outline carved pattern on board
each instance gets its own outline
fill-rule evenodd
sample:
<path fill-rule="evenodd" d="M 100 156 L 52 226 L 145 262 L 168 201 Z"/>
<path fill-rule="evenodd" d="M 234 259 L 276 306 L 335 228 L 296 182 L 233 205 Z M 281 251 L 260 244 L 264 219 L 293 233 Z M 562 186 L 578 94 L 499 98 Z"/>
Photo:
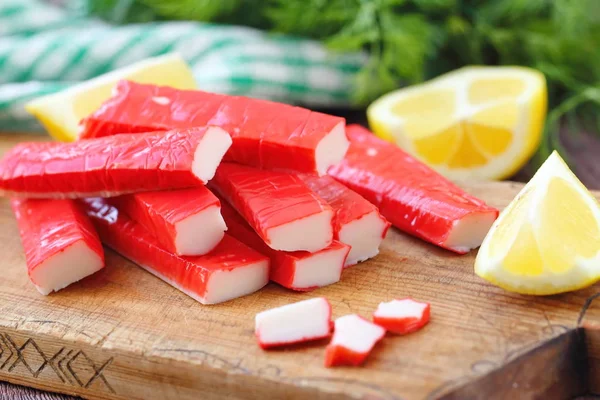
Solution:
<path fill-rule="evenodd" d="M 43 371 L 51 369 L 63 384 L 81 387 L 87 389 L 96 381 L 102 382 L 103 386 L 111 393 L 116 393 L 104 374 L 113 361 L 112 357 L 102 363 L 98 363 L 89 357 L 82 349 L 68 349 L 64 346 L 55 352 L 43 351 L 33 338 L 29 338 L 19 346 L 9 333 L 0 333 L 0 372 L 17 373 L 14 369 L 21 365 L 30 373 L 33 378 L 38 378 Z M 41 359 L 41 363 L 36 368 L 36 361 L 31 359 L 31 354 Z M 23 369 L 21 367 L 18 372 L 22 373 Z M 89 369 L 91 373 L 85 371 Z"/>

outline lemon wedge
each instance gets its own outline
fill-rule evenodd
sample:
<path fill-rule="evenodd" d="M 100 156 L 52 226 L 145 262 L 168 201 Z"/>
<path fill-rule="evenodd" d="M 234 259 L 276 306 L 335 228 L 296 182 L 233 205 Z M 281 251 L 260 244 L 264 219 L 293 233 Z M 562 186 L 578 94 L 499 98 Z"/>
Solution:
<path fill-rule="evenodd" d="M 77 139 L 78 125 L 79 121 L 100 107 L 103 102 L 110 97 L 112 88 L 120 79 L 128 79 L 136 82 L 170 86 L 180 89 L 195 89 L 196 85 L 191 69 L 178 54 L 168 54 L 161 56 L 147 59 L 97 77 L 73 86 L 63 91 L 37 98 L 26 104 L 25 109 L 42 123 L 52 137 L 61 141 L 73 141 Z"/>
<path fill-rule="evenodd" d="M 570 170 L 555 151 L 545 162 L 530 181 L 500 215 L 483 241 L 475 262 L 475 274 L 507 290 L 525 294 L 547 295 L 570 291 L 589 286 L 600 279 L 600 207 L 593 196 Z"/>
<path fill-rule="evenodd" d="M 547 108 L 547 90 L 544 76 L 536 70 L 520 67 L 465 67 L 422 84 L 400 89 L 387 94 L 372 103 L 367 110 L 368 121 L 375 134 L 398 145 L 446 176 L 457 179 L 477 178 L 486 179 L 501 179 L 512 175 L 524 165 L 536 150 L 540 141 Z"/>

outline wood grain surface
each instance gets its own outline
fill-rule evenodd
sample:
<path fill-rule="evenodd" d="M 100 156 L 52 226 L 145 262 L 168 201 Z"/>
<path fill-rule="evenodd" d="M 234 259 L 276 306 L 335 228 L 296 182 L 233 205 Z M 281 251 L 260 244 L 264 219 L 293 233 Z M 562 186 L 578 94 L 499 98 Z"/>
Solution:
<path fill-rule="evenodd" d="M 60 292 L 46 297 L 40 295 L 28 281 L 15 223 L 6 200 L 0 200 L 0 251 L 2 255 L 0 287 L 0 380 L 94 399 L 107 399 L 314 398 L 424 399 L 443 398 L 530 398 L 561 399 L 585 394 L 596 372 L 588 364 L 599 357 L 600 337 L 590 327 L 600 322 L 600 300 L 591 301 L 599 286 L 557 296 L 536 297 L 517 295 L 492 286 L 473 274 L 474 253 L 460 257 L 391 229 L 377 258 L 344 271 L 343 282 L 308 293 L 294 293 L 272 284 L 255 294 L 219 305 L 203 306 L 107 249 L 106 269 Z M 432 322 L 421 331 L 404 337 L 388 336 L 377 346 L 363 368 L 323 368 L 324 342 L 278 351 L 264 352 L 257 347 L 253 333 L 253 318 L 257 311 L 317 296 L 325 296 L 331 301 L 335 317 L 354 312 L 369 318 L 378 303 L 396 297 L 409 296 L 432 303 Z M 514 183 L 471 183 L 463 187 L 497 207 L 504 207 L 522 186 Z M 20 139 L 0 138 L 1 152 Z M 588 329 L 578 327 L 580 318 Z"/>

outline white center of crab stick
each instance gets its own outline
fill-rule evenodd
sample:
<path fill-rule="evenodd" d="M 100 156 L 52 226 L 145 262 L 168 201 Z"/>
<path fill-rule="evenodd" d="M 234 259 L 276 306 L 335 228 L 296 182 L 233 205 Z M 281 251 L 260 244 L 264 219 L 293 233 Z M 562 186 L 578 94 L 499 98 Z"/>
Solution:
<path fill-rule="evenodd" d="M 285 287 L 300 291 L 313 289 L 334 283 L 339 281 L 345 260 L 349 251 L 349 246 L 336 241 L 326 248 L 315 253 L 301 252 L 284 252 L 271 249 L 239 214 L 222 198 L 221 203 L 221 211 L 230 235 L 257 251 L 271 258 L 271 279 Z"/>
<path fill-rule="evenodd" d="M 186 289 L 176 282 L 167 278 L 158 272 L 153 268 L 141 265 L 140 266 L 149 272 L 202 304 L 208 305 L 221 303 L 256 292 L 268 283 L 269 269 L 269 261 L 263 260 L 230 270 L 223 270 L 217 271 L 210 275 L 204 296 L 200 296 L 195 292 Z"/>
<path fill-rule="evenodd" d="M 180 221 L 175 224 L 176 235 L 175 240 L 175 245 L 177 250 L 177 254 L 184 255 L 201 255 L 210 252 L 222 239 L 227 228 L 220 212 L 220 207 L 213 206 Z"/>
<path fill-rule="evenodd" d="M 373 315 L 378 318 L 400 319 L 401 318 L 420 318 L 423 314 L 427 307 L 427 304 L 415 301 L 411 299 L 403 299 L 399 300 L 395 299 L 389 302 L 381 302 Z"/>
<path fill-rule="evenodd" d="M 261 347 L 265 348 L 324 338 L 329 336 L 331 331 L 331 307 L 328 301 L 324 298 L 314 298 L 312 299 L 286 305 L 258 313 L 255 318 L 255 332 Z"/>
<path fill-rule="evenodd" d="M 58 291 L 94 273 L 102 268 L 104 264 L 102 259 L 93 251 L 87 246 L 83 240 L 79 240 L 46 260 L 30 271 L 30 278 L 38 290 L 42 295 L 47 295 L 53 291 Z"/>
<path fill-rule="evenodd" d="M 348 249 L 348 246 L 341 247 L 337 247 L 333 250 L 314 253 L 309 257 L 296 261 L 295 275 L 292 284 L 292 288 L 300 290 L 326 286 L 338 282 L 340 279 Z"/>
<path fill-rule="evenodd" d="M 444 246 L 459 253 L 465 253 L 480 246 L 483 240 L 489 231 L 496 218 L 496 214 L 488 212 L 489 213 L 476 213 L 470 214 L 459 220 L 454 221 L 452 228 L 444 244 Z"/>
<path fill-rule="evenodd" d="M 430 316 L 430 307 L 429 303 L 423 303 L 407 298 L 403 299 L 396 299 L 386 303 L 380 303 L 377 309 L 373 314 L 373 321 L 390 332 L 402 335 L 417 331 L 429 322 Z"/>
<path fill-rule="evenodd" d="M 270 247 L 276 250 L 289 251 L 297 251 L 299 250 L 313 252 L 320 250 L 326 247 L 331 243 L 333 234 L 332 222 L 333 214 L 332 209 L 327 209 L 315 214 L 269 229 L 267 232 Z"/>
<path fill-rule="evenodd" d="M 231 145 L 232 141 L 231 136 L 223 129 L 216 127 L 208 127 L 204 136 L 196 148 L 192 166 L 192 173 L 204 182 L 207 182 L 212 179 L 221 160 Z"/>
<path fill-rule="evenodd" d="M 385 329 L 362 318 L 355 314 L 351 314 L 339 318 L 335 320 L 335 328 L 333 337 L 329 346 L 339 346 L 350 350 L 357 353 L 368 353 L 373 347 L 385 334 Z"/>
<path fill-rule="evenodd" d="M 356 220 L 344 225 L 340 230 L 339 235 L 339 240 L 343 243 L 350 245 L 351 249 L 345 264 L 346 266 L 353 265 L 366 260 L 375 256 L 379 253 L 379 247 L 384 238 L 384 234 L 388 227 L 387 221 L 381 217 L 376 210 Z"/>
<path fill-rule="evenodd" d="M 346 137 L 345 128 L 345 123 L 342 122 L 335 126 L 318 144 L 315 151 L 315 157 L 317 173 L 321 176 L 326 174 L 329 167 L 338 163 L 343 159 L 349 147 L 350 143 Z"/>
<path fill-rule="evenodd" d="M 269 276 L 269 261 L 265 260 L 232 270 L 221 270 L 214 273 L 208 283 L 205 298 L 205 304 L 214 304 L 226 301 L 253 293 L 265 286 L 268 282 Z"/>

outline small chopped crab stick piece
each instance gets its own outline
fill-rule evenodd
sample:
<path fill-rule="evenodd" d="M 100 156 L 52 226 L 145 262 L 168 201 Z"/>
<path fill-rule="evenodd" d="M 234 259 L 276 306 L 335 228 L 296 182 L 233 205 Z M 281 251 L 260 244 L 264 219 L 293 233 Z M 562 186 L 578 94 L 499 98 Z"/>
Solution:
<path fill-rule="evenodd" d="M 269 259 L 231 237 L 226 235 L 216 248 L 206 255 L 190 257 L 179 256 L 162 248 L 157 240 L 143 227 L 103 199 L 95 198 L 84 200 L 88 213 L 98 232 L 103 243 L 157 277 L 203 304 L 216 304 L 255 292 L 268 283 L 269 267 Z"/>
<path fill-rule="evenodd" d="M 41 294 L 47 295 L 53 291 L 57 291 L 96 272 L 104 267 L 104 254 L 102 245 L 89 219 L 81 207 L 72 200 L 29 200 L 13 199 L 11 203 L 18 225 L 22 244 L 24 249 L 29 278 Z"/>
<path fill-rule="evenodd" d="M 379 139 L 363 127 L 351 124 L 347 129 L 347 134 L 351 142 L 350 149 L 342 162 L 329 169 L 329 175 L 364 197 L 379 208 L 380 213 L 396 227 L 403 231 L 446 249 L 463 254 L 480 245 L 498 215 L 498 210 L 487 205 L 482 201 L 466 193 L 460 188 L 427 166 L 403 151 L 396 145 Z"/>
<path fill-rule="evenodd" d="M 361 365 L 366 359 L 375 344 L 383 338 L 385 334 L 385 329 L 355 314 L 351 314 L 336 319 L 333 338 L 326 349 L 325 362 L 325 367 L 342 366 L 340 365 L 356 366 Z"/>
<path fill-rule="evenodd" d="M 244 97 L 223 95 L 193 90 L 184 90 L 122 81 L 117 84 L 113 97 L 108 100 L 94 113 L 82 121 L 80 138 L 87 138 L 152 130 L 183 129 L 198 126 L 212 125 L 221 127 L 232 135 L 233 144 L 225 160 L 260 168 L 286 170 L 324 175 L 329 167 L 342 159 L 348 147 L 348 141 L 345 134 L 345 119 L 280 103 Z"/>
<path fill-rule="evenodd" d="M 187 188 L 203 185 L 212 178 L 218 165 L 231 143 L 231 138 L 224 130 L 214 127 L 202 127 L 188 130 L 112 136 L 69 143 L 49 142 L 24 143 L 16 146 L 0 161 L 0 195 L 9 195 L 15 197 L 48 198 L 76 198 L 97 196 L 108 197 L 137 192 Z"/>
<path fill-rule="evenodd" d="M 219 167 L 210 186 L 235 208 L 253 228 L 269 247 L 275 250 L 316 252 L 329 246 L 333 239 L 333 230 L 332 226 L 333 210 L 327 203 L 312 192 L 297 175 L 274 171 L 262 170 L 231 163 L 223 163 Z"/>
<path fill-rule="evenodd" d="M 375 256 L 379 253 L 379 247 L 385 236 L 390 224 L 378 211 L 377 207 L 355 192 L 328 176 L 319 177 L 312 175 L 302 175 L 301 177 L 308 187 L 331 206 L 335 214 L 333 221 L 334 233 L 334 239 L 346 244 L 351 247 L 345 266 L 350 266 L 366 260 Z"/>
<path fill-rule="evenodd" d="M 228 234 L 262 254 L 268 256 L 271 260 L 270 279 L 286 288 L 298 291 L 307 291 L 335 283 L 340 280 L 345 260 L 350 250 L 348 246 L 334 240 L 331 245 L 322 250 L 312 253 L 304 251 L 286 252 L 271 249 L 246 222 L 226 201 L 221 201 L 221 212 L 228 228 Z"/>
<path fill-rule="evenodd" d="M 216 247 L 223 237 L 227 228 L 221 215 L 219 199 L 205 187 L 201 186 L 197 188 L 154 192 L 145 192 L 117 197 L 114 201 L 120 210 L 124 212 L 154 235 L 164 248 L 176 254 L 192 256 L 206 254 Z"/>
<path fill-rule="evenodd" d="M 255 318 L 255 333 L 260 347 L 264 349 L 283 346 L 326 338 L 330 336 L 332 327 L 331 314 L 331 306 L 326 298 L 313 298 L 264 311 L 257 314 Z"/>
<path fill-rule="evenodd" d="M 418 330 L 428 323 L 430 318 L 430 307 L 429 303 L 424 303 L 415 301 L 409 298 L 403 299 L 396 299 L 389 302 L 380 303 L 377 309 L 373 315 L 373 321 L 387 330 L 393 333 L 400 334 L 407 334 Z"/>

